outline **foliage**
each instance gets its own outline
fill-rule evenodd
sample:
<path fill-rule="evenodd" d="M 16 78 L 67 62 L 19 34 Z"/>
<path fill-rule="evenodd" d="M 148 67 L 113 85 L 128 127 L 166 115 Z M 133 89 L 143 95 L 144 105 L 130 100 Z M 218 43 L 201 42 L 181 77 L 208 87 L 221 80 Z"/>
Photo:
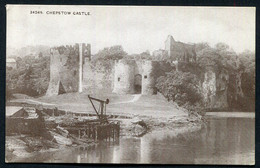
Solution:
<path fill-rule="evenodd" d="M 247 50 L 240 54 L 239 53 L 239 57 L 242 63 L 243 69 L 241 76 L 241 87 L 243 91 L 245 99 L 240 101 L 244 101 L 246 104 L 245 106 L 246 108 L 251 107 L 251 109 L 246 109 L 249 110 L 254 111 L 255 106 L 255 76 L 255 53 Z"/>
<path fill-rule="evenodd" d="M 203 98 L 202 97 L 199 91 L 199 81 L 197 77 L 193 74 L 189 72 L 173 71 L 172 71 L 165 76 L 162 76 L 157 79 L 157 83 L 156 86 L 159 92 L 161 92 L 169 101 L 173 101 L 177 102 L 180 106 L 184 105 L 185 103 L 194 104 L 199 102 Z"/>
<path fill-rule="evenodd" d="M 142 60 L 152 60 L 152 58 L 149 51 L 145 51 L 147 52 L 143 52 L 139 54 L 135 54 L 129 55 L 126 57 L 124 58 L 127 59 Z"/>
<path fill-rule="evenodd" d="M 127 53 L 124 51 L 122 46 L 120 45 L 114 45 L 116 46 L 107 47 L 102 50 L 101 50 L 96 54 L 93 56 L 91 62 L 93 66 L 92 67 L 94 70 L 96 66 L 100 67 L 104 67 L 106 69 L 110 70 L 112 69 L 111 65 L 112 66 L 111 62 L 113 62 L 115 60 L 121 59 L 125 57 L 126 57 Z"/>
<path fill-rule="evenodd" d="M 233 73 L 235 71 L 242 67 L 240 67 L 240 65 L 241 63 L 236 53 L 227 45 L 223 43 L 220 43 L 216 44 L 215 48 L 212 48 L 206 44 L 203 43 L 196 46 L 197 54 L 197 63 L 198 63 L 200 67 L 204 68 L 206 70 L 207 67 L 210 66 L 214 67 L 216 71 L 220 70 L 225 69 Z"/>
<path fill-rule="evenodd" d="M 195 110 L 198 106 L 203 106 L 202 96 L 201 86 L 198 84 L 204 81 L 204 73 L 213 68 L 218 80 L 218 75 L 221 73 L 225 73 L 229 76 L 229 80 L 227 84 L 228 92 L 228 101 L 230 108 L 237 108 L 237 110 L 254 110 L 255 98 L 255 53 L 248 51 L 246 51 L 238 55 L 227 44 L 221 43 L 216 44 L 215 47 L 211 47 L 206 43 L 199 43 L 195 45 L 195 49 L 197 57 L 196 62 L 189 63 L 183 62 L 178 62 L 178 68 L 180 72 L 175 72 L 173 71 L 165 76 L 160 77 L 157 81 L 156 86 L 161 93 L 168 99 L 176 102 L 183 107 L 186 108 Z M 238 94 L 239 85 L 239 81 L 241 81 L 241 86 L 243 94 Z M 196 97 L 198 99 L 191 100 Z"/>
<path fill-rule="evenodd" d="M 200 43 L 195 44 L 195 52 L 197 53 L 206 48 L 210 48 L 209 44 L 204 42 Z"/>
<path fill-rule="evenodd" d="M 32 96 L 37 96 L 45 93 L 48 87 L 49 79 L 49 71 L 50 73 L 49 66 L 49 57 L 45 56 L 44 56 L 37 58 L 30 56 L 26 56 L 22 58 L 17 58 L 17 68 L 11 69 L 13 68 L 7 68 L 6 73 L 6 88 L 7 96 L 6 98 L 7 100 L 11 98 L 11 94 L 16 93 L 21 93 L 26 94 Z"/>
<path fill-rule="evenodd" d="M 156 87 L 169 101 L 174 101 L 186 108 L 193 110 L 202 105 L 202 94 L 201 87 L 199 83 L 203 82 L 203 74 L 207 71 L 209 67 L 213 68 L 216 73 L 216 77 L 220 73 L 224 72 L 229 74 L 228 89 L 228 99 L 231 108 L 235 105 L 240 105 L 239 109 L 243 108 L 247 110 L 254 110 L 255 98 L 255 53 L 247 50 L 239 54 L 235 53 L 227 44 L 221 43 L 216 44 L 214 47 L 210 47 L 208 43 L 199 43 L 194 45 L 197 57 L 196 62 L 186 63 L 178 62 L 178 72 L 176 66 L 172 63 L 172 59 L 168 58 L 168 54 L 163 51 L 165 50 L 158 50 L 152 57 L 148 51 L 138 54 L 129 55 L 124 51 L 122 46 L 118 45 L 105 48 L 92 57 L 92 67 L 96 70 L 101 67 L 109 71 L 112 67 L 114 60 L 122 59 L 126 61 L 131 61 L 128 59 L 143 60 L 154 60 L 158 61 L 154 67 L 153 73 L 152 73 L 157 80 Z M 37 58 L 31 56 L 27 56 L 16 59 L 17 63 L 17 69 L 7 68 L 6 71 L 6 92 L 7 99 L 11 98 L 12 93 L 23 93 L 32 96 L 37 96 L 45 93 L 48 87 L 49 79 L 49 57 L 46 56 L 44 52 L 40 52 Z M 70 56 L 67 61 L 69 65 L 74 65 L 75 60 L 71 56 L 76 54 L 74 50 L 65 50 Z M 243 93 L 243 97 L 233 98 L 237 96 L 237 85 L 238 77 L 241 82 L 241 86 Z M 60 48 L 60 52 L 66 49 Z"/>
<path fill-rule="evenodd" d="M 169 57 L 167 52 L 164 50 L 158 50 L 153 52 L 152 60 L 157 61 L 167 61 L 171 62 L 171 58 Z"/>
<path fill-rule="evenodd" d="M 120 45 L 114 45 L 116 46 L 108 47 L 104 48 L 104 49 L 99 51 L 96 55 L 94 55 L 93 59 L 96 60 L 101 60 L 99 59 L 108 60 L 114 60 L 121 59 L 127 55 L 128 54 L 124 51 L 122 46 Z"/>

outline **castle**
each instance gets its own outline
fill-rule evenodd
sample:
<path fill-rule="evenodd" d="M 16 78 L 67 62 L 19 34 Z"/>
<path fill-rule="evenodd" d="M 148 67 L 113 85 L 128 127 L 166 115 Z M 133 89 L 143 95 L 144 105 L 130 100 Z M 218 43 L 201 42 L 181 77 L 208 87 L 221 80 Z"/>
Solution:
<path fill-rule="evenodd" d="M 160 71 L 164 73 L 169 72 L 167 69 L 180 71 L 187 70 L 186 68 L 196 61 L 196 54 L 194 45 L 182 43 L 174 40 L 172 36 L 168 36 L 165 42 L 165 49 L 156 50 L 151 57 L 156 58 L 152 60 L 146 60 L 126 59 L 114 60 L 98 61 L 94 64 L 91 60 L 91 45 L 82 43 L 71 46 L 63 46 L 52 48 L 50 51 L 51 55 L 50 60 L 50 80 L 46 95 L 57 95 L 70 92 L 82 92 L 90 94 L 100 93 L 104 94 L 108 93 L 125 94 L 133 94 L 152 95 L 158 93 L 155 86 L 157 78 L 161 75 Z M 203 77 L 200 82 L 200 89 L 203 95 L 205 104 L 206 103 L 208 108 L 227 108 L 230 103 L 228 97 L 228 89 L 229 75 L 224 69 L 217 73 L 211 65 L 209 65 L 205 73 L 201 74 Z M 241 75 L 235 78 L 238 84 L 236 88 L 241 91 Z M 162 61 L 162 58 L 166 58 L 167 61 Z"/>
<path fill-rule="evenodd" d="M 151 95 L 156 94 L 155 82 L 157 77 L 155 74 L 156 68 L 160 61 L 160 66 L 163 66 L 167 63 L 163 61 L 139 60 L 130 60 L 123 59 L 114 61 L 110 61 L 111 68 L 107 69 L 100 64 L 94 65 L 91 64 L 91 48 L 90 44 L 80 43 L 73 46 L 64 46 L 52 48 L 50 52 L 51 55 L 50 60 L 50 83 L 46 95 L 56 95 L 69 92 L 93 92 L 93 90 L 102 90 L 119 94 L 136 94 Z M 179 61 L 186 62 L 192 62 L 196 61 L 196 54 L 191 45 L 190 45 L 175 41 L 170 34 L 165 42 L 165 50 L 160 50 L 169 57 L 172 61 L 179 62 Z M 153 55 L 156 56 L 156 50 Z"/>

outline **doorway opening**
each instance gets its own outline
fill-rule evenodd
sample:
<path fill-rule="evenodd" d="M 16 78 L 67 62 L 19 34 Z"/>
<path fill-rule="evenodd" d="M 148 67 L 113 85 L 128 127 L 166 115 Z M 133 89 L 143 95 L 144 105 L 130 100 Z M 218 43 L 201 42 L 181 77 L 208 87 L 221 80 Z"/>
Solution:
<path fill-rule="evenodd" d="M 142 90 L 142 75 L 138 74 L 136 76 L 135 74 L 135 79 L 134 84 L 135 94 L 141 94 Z"/>

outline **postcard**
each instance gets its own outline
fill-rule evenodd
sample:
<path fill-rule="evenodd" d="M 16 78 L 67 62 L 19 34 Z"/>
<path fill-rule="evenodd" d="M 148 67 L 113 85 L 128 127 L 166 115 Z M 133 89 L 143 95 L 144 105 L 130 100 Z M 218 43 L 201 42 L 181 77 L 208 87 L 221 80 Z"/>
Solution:
<path fill-rule="evenodd" d="M 236 165 L 255 165 L 255 23 L 256 7 L 212 7 L 132 6 L 51 5 L 6 5 L 7 18 L 6 93 L 6 123 L 5 162 L 10 163 L 81 163 L 184 164 Z"/>

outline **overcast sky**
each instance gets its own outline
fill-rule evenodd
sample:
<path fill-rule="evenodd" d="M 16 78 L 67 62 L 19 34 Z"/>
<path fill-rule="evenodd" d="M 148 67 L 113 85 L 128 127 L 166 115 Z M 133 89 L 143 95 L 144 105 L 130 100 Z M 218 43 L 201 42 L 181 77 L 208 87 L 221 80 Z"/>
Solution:
<path fill-rule="evenodd" d="M 95 54 L 100 49 L 114 45 L 122 45 L 125 51 L 130 54 L 136 53 L 140 53 L 147 50 L 151 52 L 157 49 L 164 49 L 164 42 L 169 34 L 177 41 L 188 43 L 208 42 L 211 46 L 219 42 L 224 42 L 231 46 L 236 52 L 240 52 L 246 49 L 255 50 L 255 8 L 225 8 L 175 7 L 125 7 L 69 6 L 7 6 L 7 46 L 17 48 L 29 45 L 44 45 L 53 46 L 71 44 L 84 42 L 85 43 L 90 43 L 92 47 L 92 53 Z M 91 16 L 81 15 L 47 15 L 45 11 L 67 11 L 90 12 Z M 37 11 L 43 11 L 43 14 L 30 14 L 30 11 Z"/>

